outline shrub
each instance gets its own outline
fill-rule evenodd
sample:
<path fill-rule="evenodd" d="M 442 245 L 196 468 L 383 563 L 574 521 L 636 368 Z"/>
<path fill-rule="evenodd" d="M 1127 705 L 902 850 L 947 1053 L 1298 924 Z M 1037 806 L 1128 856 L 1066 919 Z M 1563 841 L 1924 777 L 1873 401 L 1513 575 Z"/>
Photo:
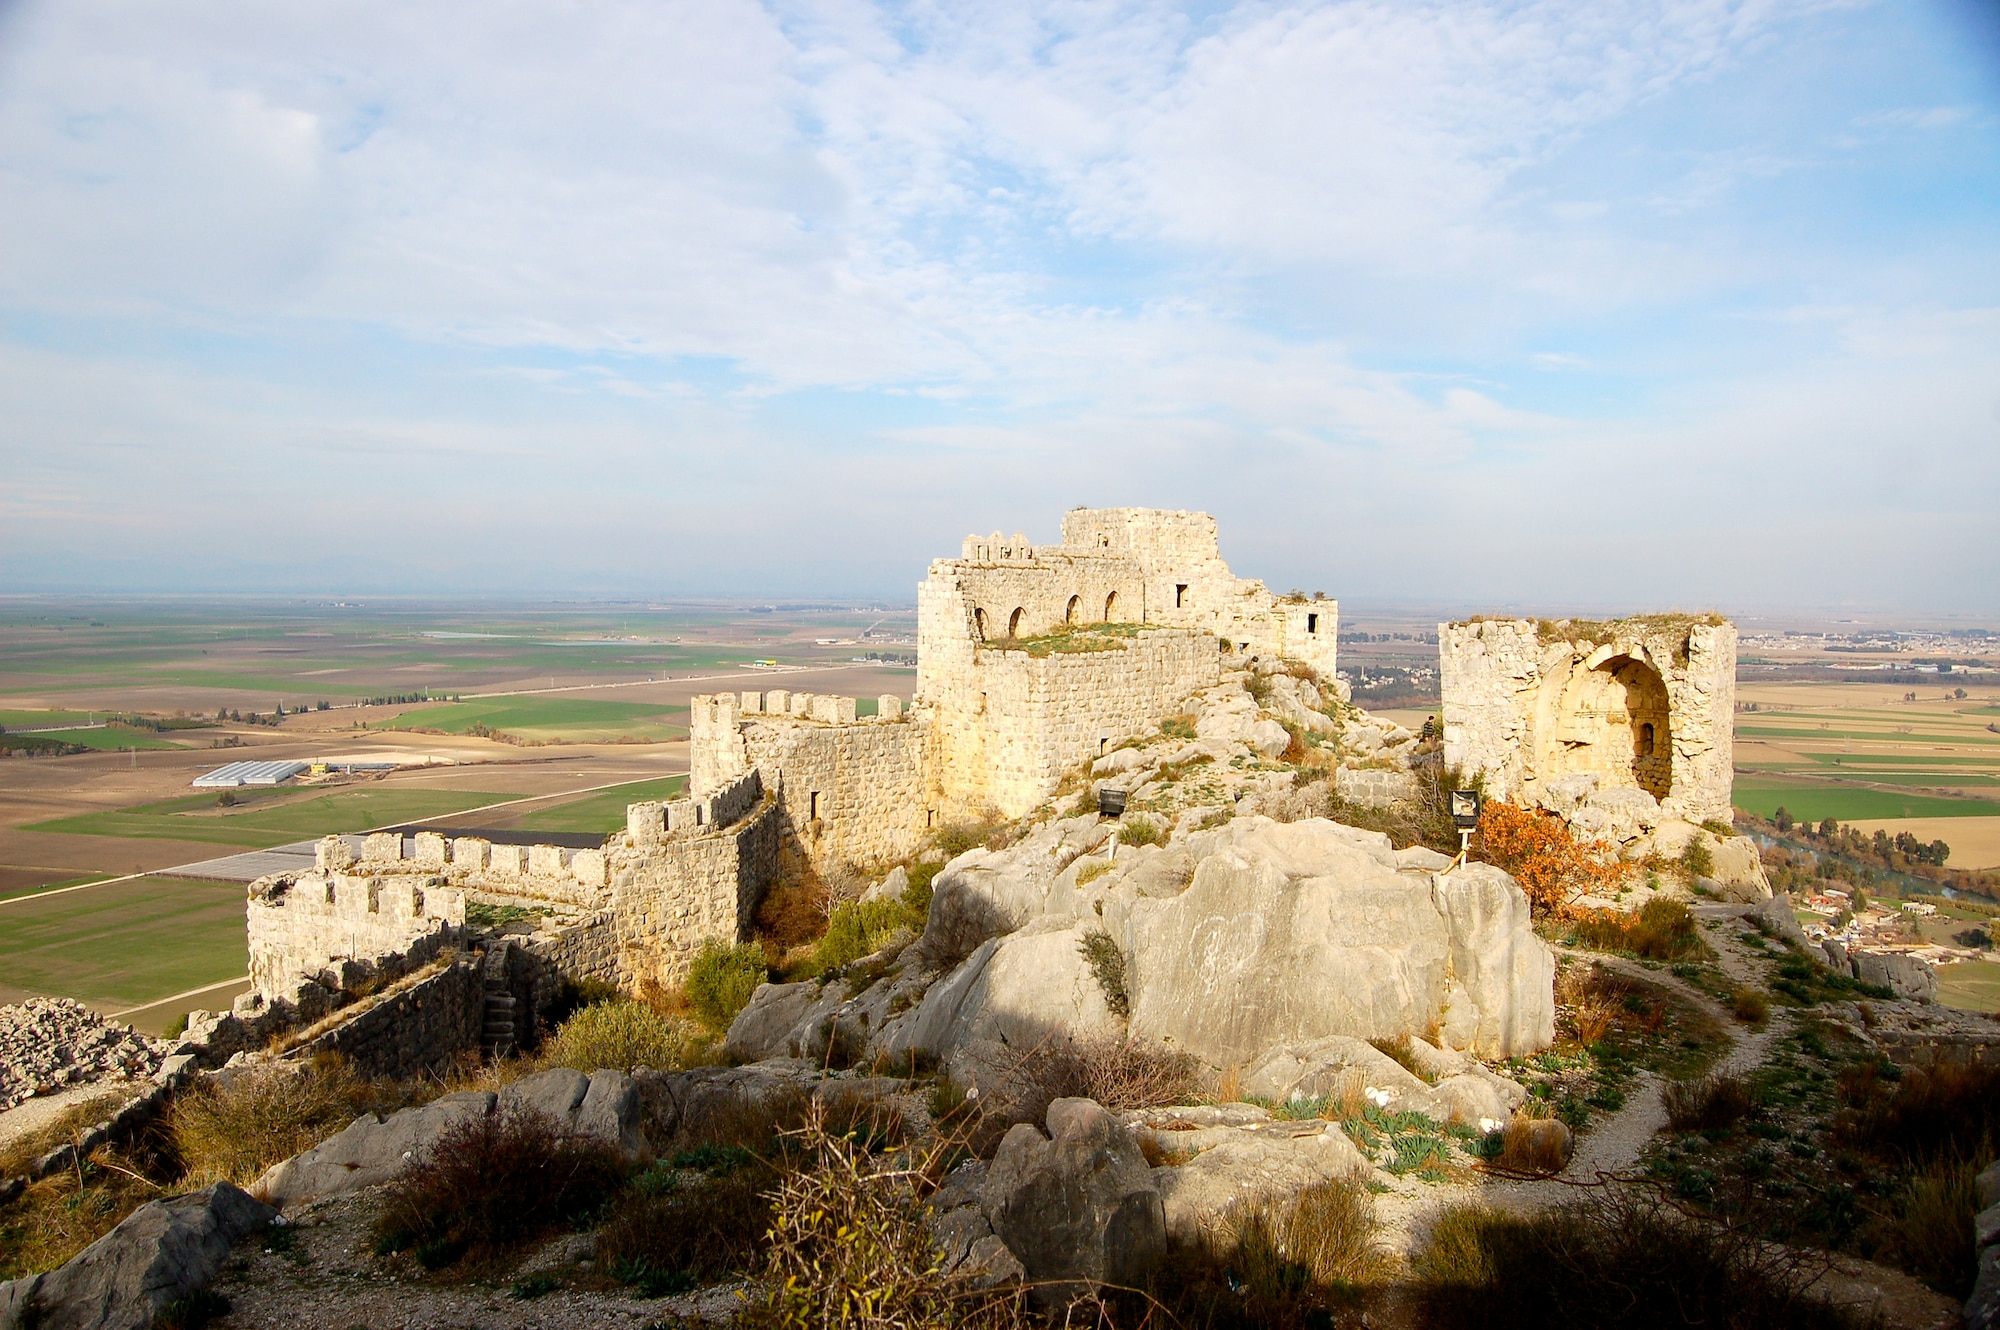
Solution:
<path fill-rule="evenodd" d="M 1478 835 L 1484 856 L 1517 879 L 1537 914 L 1565 913 L 1579 896 L 1613 890 L 1626 871 L 1602 847 L 1577 841 L 1560 818 L 1495 801 L 1483 805 Z"/>
<path fill-rule="evenodd" d="M 1113 1039 L 1067 1039 L 1052 1035 L 1024 1051 L 995 1053 L 1008 1059 L 978 1068 L 982 1093 L 963 1128 L 977 1152 L 986 1153 L 1012 1123 L 1044 1121 L 1048 1105 L 1057 1098 L 1084 1097 L 1117 1111 L 1196 1101 L 1206 1086 L 1203 1065 L 1191 1055 L 1153 1043 Z"/>
<path fill-rule="evenodd" d="M 1136 846 L 1158 844 L 1166 839 L 1166 833 L 1161 823 L 1151 817 L 1137 816 L 1125 820 L 1119 831 L 1119 840 L 1122 844 Z"/>
<path fill-rule="evenodd" d="M 755 944 L 727 945 L 712 939 L 705 942 L 691 965 L 685 988 L 689 1002 L 698 1017 L 713 1030 L 724 1030 L 745 1007 L 758 986 L 769 979 L 769 969 L 763 950 Z"/>
<path fill-rule="evenodd" d="M 1861 1324 L 1853 1313 L 1809 1297 L 1803 1264 L 1810 1259 L 1776 1244 L 1761 1244 L 1753 1235 L 1684 1218 L 1653 1197 L 1617 1193 L 1525 1217 L 1474 1206 L 1456 1206 L 1438 1219 L 1412 1261 L 1421 1323 L 1442 1330 L 1510 1330 L 1514 1327 L 1617 1326 L 1631 1330 L 1693 1326 L 1836 1330 Z"/>
<path fill-rule="evenodd" d="M 380 1251 L 410 1250 L 425 1268 L 437 1269 L 468 1256 L 481 1262 L 515 1249 L 594 1212 L 618 1187 L 627 1171 L 617 1151 L 595 1139 L 564 1134 L 552 1118 L 533 1112 L 505 1110 L 454 1125 L 390 1186 L 374 1225 Z"/>
<path fill-rule="evenodd" d="M 1727 1129 L 1747 1115 L 1755 1107 L 1749 1084 L 1740 1077 L 1718 1073 L 1693 1080 L 1671 1081 L 1664 1087 L 1662 1099 L 1672 1129 L 1679 1131 L 1699 1130 L 1718 1131 Z"/>
<path fill-rule="evenodd" d="M 1079 869 L 1076 879 L 1076 886 L 1081 887 L 1111 872 L 1114 866 L 1111 860 L 1094 859 Z"/>
<path fill-rule="evenodd" d="M 884 898 L 841 905 L 832 912 L 825 935 L 817 943 L 809 966 L 814 973 L 824 975 L 881 949 L 901 931 L 915 932 L 922 928 L 925 919 L 899 897 Z"/>
<path fill-rule="evenodd" d="M 1897 1263 L 1949 1295 L 1962 1298 L 1970 1294 L 1977 1272 L 1977 1254 L 1973 1240 L 1974 1221 L 1979 1209 L 1976 1184 L 1979 1165 L 1963 1158 L 1941 1157 L 1915 1172 L 1905 1183 L 1892 1214 L 1877 1226 L 1876 1235 Z"/>
<path fill-rule="evenodd" d="M 1079 950 L 1089 965 L 1103 993 L 1107 1006 L 1115 1016 L 1122 1018 L 1129 1016 L 1129 1000 L 1126 984 L 1126 964 L 1123 952 L 1109 935 L 1101 930 L 1092 930 L 1085 933 L 1079 945 Z"/>
<path fill-rule="evenodd" d="M 1940 1158 L 1990 1157 L 2000 1137 L 2000 1068 L 1946 1063 L 1905 1069 L 1891 1090 L 1883 1084 L 1873 1063 L 1842 1079 L 1841 1090 L 1853 1108 L 1836 1121 L 1835 1140 L 1841 1146 L 1867 1148 L 1918 1168 Z"/>
<path fill-rule="evenodd" d="M 1197 738 L 1196 717 L 1191 714 L 1184 713 L 1169 717 L 1160 722 L 1160 732 L 1164 737 L 1192 743 Z"/>
<path fill-rule="evenodd" d="M 247 1186 L 273 1164 L 302 1151 L 344 1127 L 363 1111 L 391 1106 L 384 1091 L 359 1078 L 342 1059 L 327 1056 L 296 1068 L 283 1064 L 268 1064 L 248 1070 L 223 1083 L 203 1078 L 175 1099 L 165 1122 L 168 1136 L 185 1172 L 185 1188 L 193 1190 L 221 1180 Z"/>
<path fill-rule="evenodd" d="M 1680 859 L 1681 868 L 1691 878 L 1711 877 L 1714 867 L 1713 853 L 1705 840 L 1698 836 L 1689 841 Z"/>
<path fill-rule="evenodd" d="M 1381 1272 L 1384 1260 L 1373 1244 L 1377 1225 L 1369 1193 L 1353 1178 L 1318 1183 L 1299 1193 L 1283 1227 L 1286 1252 L 1309 1271 L 1315 1283 L 1325 1286 L 1362 1285 Z"/>
<path fill-rule="evenodd" d="M 746 1167 L 737 1167 L 718 1177 L 687 1176 L 689 1169 L 674 1170 L 658 1187 L 628 1189 L 613 1205 L 596 1239 L 595 1259 L 618 1280 L 635 1285 L 643 1296 L 660 1296 L 747 1272 L 759 1259 L 762 1238 L 772 1219 L 765 1193 L 771 1175 L 744 1155 Z"/>
<path fill-rule="evenodd" d="M 1571 910 L 1571 928 L 1580 942 L 1599 949 L 1625 951 L 1650 959 L 1673 960 L 1701 954 L 1704 946 L 1685 902 L 1656 896 L 1634 913 L 1609 910 Z"/>
<path fill-rule="evenodd" d="M 694 1034 L 686 1023 L 658 1013 L 649 1005 L 629 998 L 587 1006 L 569 1018 L 546 1044 L 540 1059 L 550 1067 L 567 1067 L 587 1073 L 606 1068 L 629 1072 L 640 1066 L 672 1071 L 683 1065 Z"/>
<path fill-rule="evenodd" d="M 757 924 L 759 935 L 767 939 L 779 952 L 811 942 L 823 932 L 827 922 L 830 904 L 825 885 L 815 877 L 796 873 L 786 875 L 767 889 L 758 909 Z"/>
<path fill-rule="evenodd" d="M 1768 1018 L 1769 1004 L 1767 995 L 1759 990 L 1748 988 L 1737 989 L 1733 998 L 1732 1010 L 1739 1019 L 1752 1024 L 1761 1024 Z"/>
<path fill-rule="evenodd" d="M 1023 1311 L 1015 1294 L 984 1294 L 941 1274 L 937 1249 L 926 1228 L 913 1186 L 916 1169 L 881 1167 L 851 1141 L 829 1131 L 817 1113 L 795 1139 L 809 1166 L 782 1176 L 770 1199 L 772 1214 L 763 1280 L 737 1322 L 754 1330 L 818 1330 L 822 1327 L 967 1326 L 1019 1325 Z"/>

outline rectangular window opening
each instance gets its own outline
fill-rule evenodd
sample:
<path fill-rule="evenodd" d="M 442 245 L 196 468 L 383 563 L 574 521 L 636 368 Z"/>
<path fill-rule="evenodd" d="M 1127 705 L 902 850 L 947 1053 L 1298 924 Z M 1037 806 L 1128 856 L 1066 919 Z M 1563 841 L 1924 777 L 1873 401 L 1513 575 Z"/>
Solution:
<path fill-rule="evenodd" d="M 1177 584 L 1175 594 L 1175 604 L 1176 608 L 1184 608 L 1185 596 L 1188 589 L 1187 584 Z"/>
<path fill-rule="evenodd" d="M 1317 634 L 1318 616 L 1315 612 L 1307 614 L 1307 633 L 1312 634 Z"/>
<path fill-rule="evenodd" d="M 818 820 L 821 815 L 820 805 L 821 797 L 820 792 L 814 791 L 809 794 L 809 820 Z"/>

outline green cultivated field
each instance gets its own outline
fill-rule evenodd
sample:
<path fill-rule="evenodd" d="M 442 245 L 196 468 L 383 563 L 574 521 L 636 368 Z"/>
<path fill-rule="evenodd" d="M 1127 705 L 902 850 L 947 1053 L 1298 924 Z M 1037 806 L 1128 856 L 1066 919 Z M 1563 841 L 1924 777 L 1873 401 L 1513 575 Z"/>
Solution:
<path fill-rule="evenodd" d="M 686 736 L 686 726 L 668 723 L 669 711 L 655 704 L 523 696 L 451 703 L 404 712 L 382 727 L 403 730 L 435 730 L 450 734 L 470 734 L 478 727 L 519 738 L 547 742 L 614 742 L 621 739 L 668 740 Z"/>
<path fill-rule="evenodd" d="M 85 814 L 34 824 L 28 830 L 177 840 L 259 848 L 335 833 L 361 832 L 408 821 L 470 810 L 517 796 L 456 790 L 375 788 L 337 790 L 303 799 L 284 799 L 268 796 L 231 808 L 220 807 L 214 794 L 191 796 L 107 812 Z"/>
<path fill-rule="evenodd" d="M 0 955 L 7 959 L 0 981 L 0 1001 L 13 1002 L 32 994 L 70 996 L 110 1010 L 122 1010 L 242 975 L 247 971 L 244 888 L 239 884 L 220 884 L 168 878 L 145 878 L 37 900 L 21 900 L 0 906 Z"/>
<path fill-rule="evenodd" d="M 1986 816 L 2000 815 L 2000 802 L 1974 798 L 1955 799 L 1809 780 L 1788 780 L 1778 775 L 1739 775 L 1734 783 L 1734 806 L 1768 819 L 1781 804 L 1795 819 L 1817 821 L 1830 817 L 1842 822 L 1873 819 Z M 1931 784 L 1950 783 L 1946 778 L 1932 778 Z"/>
<path fill-rule="evenodd" d="M 679 798 L 685 791 L 687 776 L 676 776 L 658 780 L 633 783 L 610 788 L 576 801 L 530 813 L 513 823 L 514 829 L 526 831 L 569 832 L 608 835 L 625 827 L 626 806 L 633 802 Z"/>
<path fill-rule="evenodd" d="M 31 736 L 39 739 L 77 745 L 101 751 L 151 750 L 184 748 L 190 745 L 175 742 L 154 731 L 116 726 L 51 731 Z"/>
<path fill-rule="evenodd" d="M 1939 967 L 1939 1001 L 1944 1005 L 1969 1010 L 1989 1012 L 2000 1011 L 2000 963 L 1984 962 L 1966 962 Z"/>

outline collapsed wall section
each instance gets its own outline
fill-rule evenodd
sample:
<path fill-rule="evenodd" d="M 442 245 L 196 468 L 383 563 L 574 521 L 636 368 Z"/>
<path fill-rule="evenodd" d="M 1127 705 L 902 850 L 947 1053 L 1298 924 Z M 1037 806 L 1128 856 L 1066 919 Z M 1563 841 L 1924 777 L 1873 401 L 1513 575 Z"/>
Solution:
<path fill-rule="evenodd" d="M 1483 780 L 1489 796 L 1532 806 L 1574 804 L 1573 777 L 1600 790 L 1639 790 L 1658 802 L 1662 816 L 1693 822 L 1731 820 L 1736 629 L 1720 616 L 1659 615 L 1597 623 L 1490 619 L 1439 625 L 1445 762 Z"/>
<path fill-rule="evenodd" d="M 249 885 L 246 924 L 252 992 L 265 1001 L 289 999 L 302 981 L 313 980 L 335 989 L 346 987 L 363 975 L 346 973 L 355 968 L 372 974 L 391 964 L 415 967 L 462 940 L 465 916 L 463 891 L 446 886 L 439 876 L 390 878 L 337 871 L 263 877 Z"/>

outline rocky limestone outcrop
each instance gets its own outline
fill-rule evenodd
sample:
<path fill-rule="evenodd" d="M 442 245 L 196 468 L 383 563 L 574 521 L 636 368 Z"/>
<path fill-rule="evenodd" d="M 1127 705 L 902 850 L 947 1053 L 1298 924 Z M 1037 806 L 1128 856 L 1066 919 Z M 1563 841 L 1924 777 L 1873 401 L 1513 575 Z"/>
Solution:
<path fill-rule="evenodd" d="M 269 1224 L 277 1211 L 224 1181 L 197 1192 L 145 1204 L 59 1269 L 0 1285 L 0 1330 L 148 1330 L 171 1306 L 207 1284 L 223 1266 L 236 1240 Z"/>
<path fill-rule="evenodd" d="M 1338 1035 L 1389 1039 L 1442 1024 L 1449 1039 L 1481 1057 L 1507 1057 L 1544 1048 L 1553 1039 L 1553 956 L 1531 930 L 1526 898 L 1505 874 L 1482 864 L 1444 875 L 1400 868 L 1386 839 L 1321 820 L 1284 824 L 1249 817 L 1189 840 L 1206 841 L 1188 889 L 1170 900 L 1136 899 L 1129 909 L 1131 1030 L 1135 1037 L 1168 1041 L 1217 1066 L 1246 1065 L 1272 1047 Z"/>
<path fill-rule="evenodd" d="M 916 945 L 875 959 L 886 975 L 858 994 L 839 982 L 762 986 L 730 1029 L 726 1049 L 737 1059 L 788 1057 L 841 1062 L 918 1052 L 949 1064 L 971 1048 L 1025 1050 L 1051 1037 L 1132 1038 L 1170 1043 L 1217 1068 L 1250 1066 L 1272 1049 L 1336 1036 L 1389 1039 L 1436 1030 L 1443 1045 L 1486 1059 L 1537 1052 L 1553 1039 L 1553 956 L 1531 930 L 1527 898 L 1502 870 L 1477 863 L 1443 871 L 1450 861 L 1422 847 L 1395 852 L 1385 836 L 1317 818 L 1288 824 L 1241 815 L 1220 828 L 1176 834 L 1167 845 L 1113 848 L 1109 824 L 1088 817 L 1053 822 L 1006 851 L 968 851 L 938 874 L 930 921 Z M 1484 1101 L 1467 1089 L 1465 1113 Z"/>
<path fill-rule="evenodd" d="M 1216 1106 L 1176 1107 L 1141 1110 L 1124 1115 L 1133 1133 L 1148 1142 L 1160 1163 L 1152 1173 L 1169 1239 L 1178 1245 L 1223 1238 L 1243 1215 L 1280 1206 L 1308 1187 L 1365 1172 L 1368 1163 L 1338 1124 L 1324 1121 L 1277 1121 L 1262 1107 L 1239 1103 Z"/>
<path fill-rule="evenodd" d="M 1057 1099 L 1046 1115 L 1047 1135 L 1031 1124 L 1016 1124 L 1002 1140 L 981 1186 L 980 1206 L 990 1226 L 1034 1282 L 1037 1302 L 1059 1303 L 1100 1285 L 1141 1286 L 1166 1253 L 1167 1231 L 1163 1204 L 1137 1140 L 1110 1112 L 1088 1099 Z"/>
<path fill-rule="evenodd" d="M 253 1189 L 277 1206 L 286 1207 L 389 1182 L 455 1126 L 499 1112 L 535 1112 L 551 1118 L 562 1131 L 596 1138 L 635 1159 L 645 1148 L 639 1091 L 629 1076 L 615 1070 L 598 1071 L 589 1076 L 563 1067 L 522 1079 L 498 1093 L 475 1091 L 450 1094 L 421 1107 L 404 1109 L 386 1118 L 366 1113 L 336 1135 L 266 1171 Z"/>
<path fill-rule="evenodd" d="M 1423 1079 L 1375 1046 L 1354 1037 L 1335 1036 L 1271 1049 L 1244 1075 L 1243 1090 L 1256 1098 L 1282 1103 L 1305 1099 L 1360 1096 L 1388 1112 L 1420 1112 L 1439 1121 L 1454 1121 L 1489 1131 L 1504 1123 L 1527 1098 L 1524 1088 L 1456 1052 L 1410 1037 L 1403 1046 L 1407 1057 L 1426 1073 Z"/>

